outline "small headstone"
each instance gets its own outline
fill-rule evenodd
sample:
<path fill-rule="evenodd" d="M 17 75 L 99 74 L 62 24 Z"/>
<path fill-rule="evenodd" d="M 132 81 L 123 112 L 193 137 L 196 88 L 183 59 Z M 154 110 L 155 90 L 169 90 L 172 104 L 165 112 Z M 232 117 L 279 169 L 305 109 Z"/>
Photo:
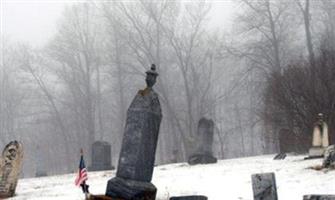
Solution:
<path fill-rule="evenodd" d="M 276 200 L 278 199 L 277 194 L 276 182 L 274 173 L 264 173 L 262 174 L 256 174 L 252 175 L 252 185 L 254 197 L 254 200 Z"/>
<path fill-rule="evenodd" d="M 92 171 L 110 170 L 114 169 L 114 168 L 111 163 L 111 146 L 108 142 L 102 141 L 97 141 L 92 144 L 92 164 L 89 170 Z"/>
<path fill-rule="evenodd" d="M 204 118 L 200 118 L 198 125 L 197 138 L 196 136 L 197 145 L 195 153 L 194 153 L 189 157 L 188 162 L 190 165 L 201 164 L 216 163 L 218 159 L 213 156 L 212 148 L 213 142 L 214 127 L 214 123 L 213 120 Z"/>
<path fill-rule="evenodd" d="M 194 195 L 190 196 L 184 196 L 174 197 L 170 197 L 170 199 L 168 200 L 207 200 L 209 199 L 205 196 L 199 195 Z"/>
<path fill-rule="evenodd" d="M 0 166 L 0 199 L 2 198 L 6 198 L 14 196 L 19 176 L 21 171 L 23 156 L 23 149 L 21 143 L 20 143 L 16 141 L 13 141 L 8 144 L 7 144 L 2 153 L 2 156 Z"/>
<path fill-rule="evenodd" d="M 147 76 L 146 77 L 147 88 L 143 90 L 140 90 L 133 100 L 127 112 L 127 118 L 121 149 L 116 177 L 108 181 L 106 192 L 106 196 L 117 198 L 142 200 L 142 199 L 151 200 L 155 199 L 157 188 L 151 183 L 155 160 L 155 155 L 160 125 L 162 117 L 160 104 L 157 93 L 152 88 L 156 81 L 157 73 L 155 70 L 155 65 L 152 65 L 151 70 L 146 72 Z"/>
<path fill-rule="evenodd" d="M 318 114 L 318 119 L 314 124 L 313 131 L 312 146 L 309 150 L 309 158 L 319 158 L 323 157 L 325 149 L 329 146 L 328 126 L 326 122 L 323 119 L 323 114 L 321 113 Z"/>
<path fill-rule="evenodd" d="M 274 160 L 281 160 L 285 159 L 287 155 L 285 154 L 287 153 L 281 153 L 277 154 L 274 158 Z"/>
<path fill-rule="evenodd" d="M 329 146 L 328 146 L 326 150 L 325 150 L 323 162 L 322 167 L 327 168 L 335 168 L 335 145 L 331 145 Z"/>
<path fill-rule="evenodd" d="M 303 198 L 303 200 L 335 200 L 335 195 L 304 195 Z"/>

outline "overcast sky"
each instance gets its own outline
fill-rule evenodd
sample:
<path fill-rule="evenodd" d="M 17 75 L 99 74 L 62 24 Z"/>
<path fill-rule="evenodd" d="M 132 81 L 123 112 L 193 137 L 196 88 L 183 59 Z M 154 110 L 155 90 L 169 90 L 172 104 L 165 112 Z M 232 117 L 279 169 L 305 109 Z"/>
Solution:
<path fill-rule="evenodd" d="M 57 26 L 57 22 L 60 17 L 65 6 L 77 3 L 83 2 L 85 1 L 66 0 L 68 1 L 60 0 L 0 0 L 1 28 L 1 34 L 3 34 L 12 41 L 26 42 L 34 46 L 39 46 L 44 45 L 49 38 L 54 34 Z M 213 0 L 213 6 L 211 14 L 212 20 L 211 25 L 215 27 L 223 26 L 230 27 L 231 17 L 235 9 L 232 0 Z"/>

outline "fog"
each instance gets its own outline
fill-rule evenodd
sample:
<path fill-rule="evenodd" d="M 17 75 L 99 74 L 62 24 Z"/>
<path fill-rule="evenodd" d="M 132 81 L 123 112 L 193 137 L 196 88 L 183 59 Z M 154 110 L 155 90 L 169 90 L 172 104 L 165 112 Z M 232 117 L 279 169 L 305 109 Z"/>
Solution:
<path fill-rule="evenodd" d="M 0 135 L 0 150 L 11 140 L 20 140 L 24 145 L 23 177 L 35 176 L 38 171 L 46 171 L 48 175 L 74 172 L 77 167 L 80 148 L 83 148 L 90 166 L 92 145 L 96 141 L 108 141 L 112 148 L 112 165 L 117 165 L 125 123 L 127 108 L 138 90 L 145 88 L 145 73 L 152 63 L 156 64 L 159 75 L 155 89 L 161 101 L 163 116 L 156 155 L 156 164 L 176 162 L 185 162 L 195 149 L 198 122 L 203 116 L 215 122 L 213 152 L 218 159 L 231 158 L 291 151 L 299 153 L 306 151 L 310 143 L 311 127 L 318 112 L 323 112 L 330 127 L 331 141 L 335 139 L 332 133 L 335 118 L 331 111 L 334 104 L 333 93 L 334 75 L 332 67 L 335 31 L 334 16 L 335 3 L 329 0 L 263 1 L 242 0 L 236 1 L 140 1 L 37 1 L 1 1 Z M 289 144 L 284 140 L 291 136 Z"/>

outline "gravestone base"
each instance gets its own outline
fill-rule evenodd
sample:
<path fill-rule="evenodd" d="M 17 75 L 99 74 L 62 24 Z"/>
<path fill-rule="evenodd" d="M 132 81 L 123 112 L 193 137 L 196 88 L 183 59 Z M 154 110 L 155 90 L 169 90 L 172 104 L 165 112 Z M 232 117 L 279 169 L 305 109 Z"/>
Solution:
<path fill-rule="evenodd" d="M 324 148 L 320 147 L 313 147 L 309 149 L 309 157 L 314 158 L 319 157 L 323 157 L 324 152 Z"/>
<path fill-rule="evenodd" d="M 108 196 L 114 198 L 118 198 L 126 200 L 155 200 L 156 196 L 157 189 L 152 183 L 148 182 L 134 181 L 134 180 L 119 178 L 121 177 L 116 177 L 114 178 L 109 180 L 107 186 L 106 192 L 106 196 Z"/>
<path fill-rule="evenodd" d="M 14 193 L 11 193 L 6 195 L 4 194 L 0 194 L 0 199 L 2 199 L 9 198 L 14 196 Z"/>
<path fill-rule="evenodd" d="M 88 198 L 88 200 L 123 200 L 119 198 L 113 198 L 103 195 L 94 195 L 90 194 Z"/>
<path fill-rule="evenodd" d="M 335 200 L 335 195 L 304 195 L 303 198 L 303 200 Z"/>
<path fill-rule="evenodd" d="M 195 154 L 191 156 L 190 156 L 188 160 L 188 163 L 191 165 L 202 164 L 206 164 L 217 163 L 217 158 L 214 157 L 214 156 L 207 154 Z"/>

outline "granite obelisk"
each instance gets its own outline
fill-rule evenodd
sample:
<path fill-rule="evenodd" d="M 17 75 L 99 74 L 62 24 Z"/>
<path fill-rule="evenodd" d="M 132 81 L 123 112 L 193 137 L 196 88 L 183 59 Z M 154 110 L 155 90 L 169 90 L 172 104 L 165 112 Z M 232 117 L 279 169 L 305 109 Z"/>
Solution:
<path fill-rule="evenodd" d="M 155 65 L 152 64 L 151 69 L 146 72 L 146 82 L 147 86 L 144 90 L 140 90 L 136 95 L 127 111 L 127 117 L 118 165 L 116 177 L 108 181 L 106 193 L 107 196 L 129 200 L 154 200 L 156 195 L 156 187 L 151 182 L 154 166 L 156 149 L 160 125 L 162 117 L 160 104 L 157 93 L 152 88 L 156 81 L 158 74 Z"/>

